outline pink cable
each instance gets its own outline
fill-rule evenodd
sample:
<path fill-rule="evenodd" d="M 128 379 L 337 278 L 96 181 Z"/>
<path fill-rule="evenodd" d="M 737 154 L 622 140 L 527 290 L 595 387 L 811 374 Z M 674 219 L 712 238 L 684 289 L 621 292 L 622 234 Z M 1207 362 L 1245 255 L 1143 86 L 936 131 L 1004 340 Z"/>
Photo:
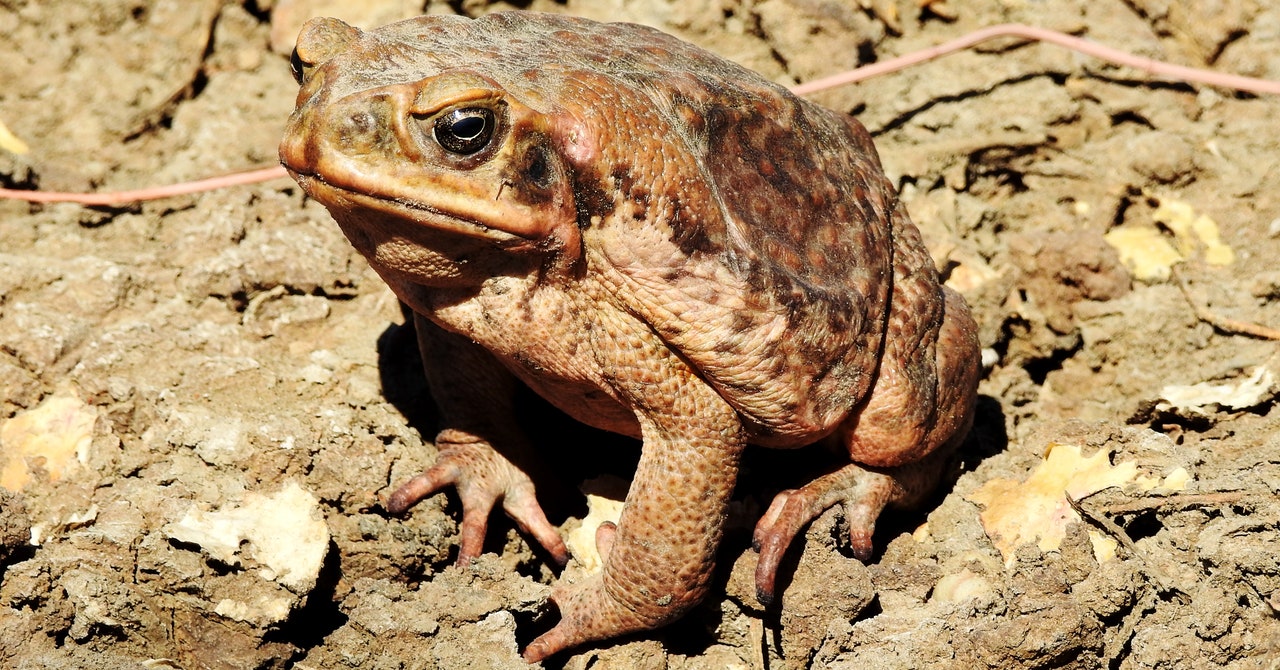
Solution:
<path fill-rule="evenodd" d="M 38 203 L 73 202 L 90 206 L 113 206 L 137 201 L 152 200 L 213 190 L 225 187 L 262 182 L 288 176 L 283 167 L 274 166 L 195 181 L 134 190 L 96 193 L 71 193 L 5 189 L 0 189 L 0 199 L 15 199 Z"/>
<path fill-rule="evenodd" d="M 982 29 L 937 46 L 802 84 L 790 89 L 801 95 L 861 81 L 935 59 L 997 37 L 1015 37 L 1054 44 L 1120 65 L 1134 68 L 1156 76 L 1261 94 L 1280 95 L 1280 82 L 1187 67 L 1135 55 L 1063 33 L 1021 24 L 1003 24 Z M 0 189 L 0 199 L 14 199 L 32 202 L 74 202 L 86 205 L 108 206 L 194 193 L 230 186 L 261 182 L 287 176 L 282 167 L 275 166 L 198 181 L 127 191 L 96 193 L 69 193 Z"/>
<path fill-rule="evenodd" d="M 1135 68 L 1157 76 L 1262 94 L 1280 94 L 1280 82 L 1187 67 L 1139 56 L 1056 31 L 1020 24 L 1003 24 L 981 29 L 940 45 L 869 65 L 847 72 L 808 82 L 792 88 L 795 93 L 801 95 L 861 81 L 869 78 L 896 71 L 974 46 L 979 43 L 999 37 L 1019 37 L 1030 40 L 1047 42 L 1121 65 Z"/>

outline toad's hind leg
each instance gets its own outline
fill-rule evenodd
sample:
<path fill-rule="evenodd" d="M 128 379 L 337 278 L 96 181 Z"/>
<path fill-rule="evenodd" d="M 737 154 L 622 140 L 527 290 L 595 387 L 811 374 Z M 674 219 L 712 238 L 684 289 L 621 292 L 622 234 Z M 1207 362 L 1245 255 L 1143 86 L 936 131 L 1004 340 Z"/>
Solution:
<path fill-rule="evenodd" d="M 899 246 L 895 251 L 894 284 L 885 346 L 874 387 L 862 406 L 843 421 L 834 435 L 849 452 L 853 462 L 796 490 L 780 492 L 757 525 L 752 542 L 760 553 L 756 576 L 758 598 L 766 604 L 773 599 L 778 564 L 796 534 L 826 509 L 843 504 L 854 554 L 864 560 L 871 555 L 871 539 L 878 514 L 888 505 L 907 507 L 920 503 L 935 486 L 952 451 L 963 441 L 972 423 L 980 361 L 977 329 L 961 296 L 938 284 L 935 271 L 913 226 L 896 225 Z"/>

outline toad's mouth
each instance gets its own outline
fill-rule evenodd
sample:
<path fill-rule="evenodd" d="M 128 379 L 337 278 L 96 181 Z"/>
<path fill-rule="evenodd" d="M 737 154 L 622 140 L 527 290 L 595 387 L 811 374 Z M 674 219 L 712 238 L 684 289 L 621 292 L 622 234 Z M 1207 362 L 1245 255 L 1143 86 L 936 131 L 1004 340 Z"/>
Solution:
<path fill-rule="evenodd" d="M 515 250 L 532 246 L 537 241 L 485 223 L 466 207 L 438 206 L 392 193 L 384 193 L 378 188 L 367 188 L 365 184 L 346 185 L 333 183 L 322 174 L 301 170 L 285 164 L 285 168 L 306 193 L 327 208 L 339 223 L 354 223 L 367 228 L 377 228 L 379 216 L 390 218 L 399 224 L 407 223 L 422 230 L 453 234 L 490 241 L 502 247 Z"/>

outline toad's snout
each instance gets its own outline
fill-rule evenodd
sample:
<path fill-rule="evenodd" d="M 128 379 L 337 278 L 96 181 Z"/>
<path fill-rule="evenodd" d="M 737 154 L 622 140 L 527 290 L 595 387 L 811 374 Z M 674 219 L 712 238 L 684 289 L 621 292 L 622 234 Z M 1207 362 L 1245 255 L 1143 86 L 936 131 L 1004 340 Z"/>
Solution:
<path fill-rule="evenodd" d="M 406 122 L 414 93 L 405 86 L 395 86 L 371 95 L 367 92 L 340 100 L 326 102 L 318 99 L 320 94 L 301 102 L 289 120 L 279 151 L 281 163 L 289 170 L 303 175 L 334 174 L 333 169 L 325 163 L 341 157 L 353 161 L 370 156 L 416 163 L 422 159 L 420 130 L 414 124 Z"/>

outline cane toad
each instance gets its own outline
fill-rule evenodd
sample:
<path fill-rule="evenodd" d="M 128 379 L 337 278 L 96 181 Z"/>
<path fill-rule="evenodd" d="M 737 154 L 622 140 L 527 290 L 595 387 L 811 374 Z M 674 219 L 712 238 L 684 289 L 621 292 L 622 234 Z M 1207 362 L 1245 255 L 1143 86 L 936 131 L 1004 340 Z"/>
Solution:
<path fill-rule="evenodd" d="M 875 518 L 888 504 L 909 504 L 929 492 L 946 455 L 971 425 L 978 369 L 976 329 L 962 298 L 943 286 L 912 222 L 882 170 L 869 134 L 857 121 L 798 98 L 756 74 L 651 28 L 516 11 L 470 18 L 426 16 L 363 32 L 334 19 L 314 19 L 303 28 L 292 62 L 301 88 L 280 149 L 281 160 L 305 191 L 327 207 L 354 246 L 414 313 L 428 379 L 442 416 L 436 464 L 392 494 L 386 505 L 395 514 L 449 485 L 457 488 L 464 508 L 458 561 L 465 563 L 480 553 L 488 516 L 497 504 L 556 559 L 567 561 L 566 546 L 539 506 L 531 480 L 518 466 L 530 449 L 512 421 L 512 392 L 518 380 L 583 423 L 642 439 L 642 452 L 620 521 L 596 532 L 605 568 L 591 579 L 552 591 L 561 620 L 523 652 L 531 663 L 574 645 L 669 624 L 705 597 L 744 446 L 795 448 L 830 439 L 849 455 L 849 464 L 775 499 L 756 527 L 758 596 L 770 601 L 780 558 L 796 533 L 826 508 L 843 506 L 856 554 L 867 557 Z"/>

